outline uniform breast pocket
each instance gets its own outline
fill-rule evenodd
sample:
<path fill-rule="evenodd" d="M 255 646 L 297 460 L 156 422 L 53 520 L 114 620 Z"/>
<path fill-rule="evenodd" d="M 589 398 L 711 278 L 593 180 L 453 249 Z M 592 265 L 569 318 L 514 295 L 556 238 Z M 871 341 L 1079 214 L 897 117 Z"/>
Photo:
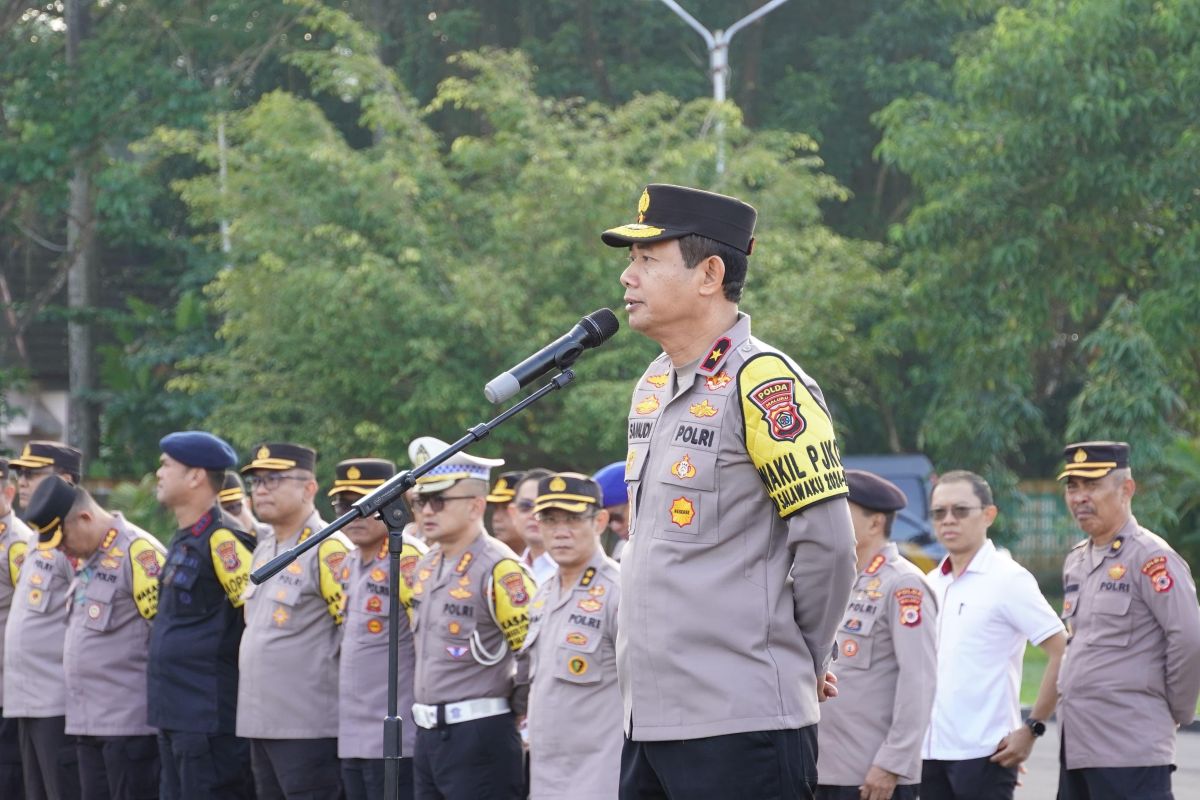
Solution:
<path fill-rule="evenodd" d="M 301 587 L 295 585 L 281 584 L 268 588 L 267 595 L 272 601 L 290 607 L 295 606 L 299 601 L 301 593 Z"/>
<path fill-rule="evenodd" d="M 865 669 L 870 666 L 872 646 L 871 633 L 876 623 L 876 616 L 857 616 L 849 613 L 843 620 L 837 632 L 838 656 L 836 668 Z"/>
<path fill-rule="evenodd" d="M 88 585 L 82 605 L 82 609 L 85 616 L 84 627 L 89 630 L 103 632 L 109 630 L 112 618 L 112 603 L 115 592 L 115 585 L 106 581 L 94 580 Z"/>
<path fill-rule="evenodd" d="M 573 630 L 567 632 L 565 640 L 557 646 L 557 652 L 555 676 L 559 679 L 570 683 L 582 685 L 598 683 L 603 678 L 603 666 L 600 662 L 599 651 L 602 636 L 599 632 L 586 633 L 582 631 Z"/>
<path fill-rule="evenodd" d="M 1131 639 L 1133 618 L 1129 611 L 1132 598 L 1130 594 L 1101 594 L 1095 597 L 1092 617 L 1090 643 L 1102 647 L 1123 647 L 1128 645 Z"/>

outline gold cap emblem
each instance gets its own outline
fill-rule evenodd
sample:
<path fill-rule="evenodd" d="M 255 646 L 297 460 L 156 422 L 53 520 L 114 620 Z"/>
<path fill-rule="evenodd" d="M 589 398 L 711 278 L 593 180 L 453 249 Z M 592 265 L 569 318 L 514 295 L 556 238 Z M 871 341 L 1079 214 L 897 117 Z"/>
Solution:
<path fill-rule="evenodd" d="M 270 457 L 270 452 L 268 447 L 264 445 L 265 446 L 260 447 L 256 454 L 256 459 L 262 460 Z"/>
<path fill-rule="evenodd" d="M 30 444 L 27 443 L 24 448 L 21 457 L 23 459 L 29 458 L 32 454 Z"/>
<path fill-rule="evenodd" d="M 567 487 L 566 481 L 559 477 L 555 477 L 550 481 L 548 489 L 553 492 L 563 492 Z"/>
<path fill-rule="evenodd" d="M 1081 449 L 1077 449 L 1073 457 L 1073 461 L 1076 463 L 1081 463 L 1087 461 L 1087 455 L 1084 449 L 1080 448 Z"/>
<path fill-rule="evenodd" d="M 430 454 L 424 445 L 421 445 L 417 451 L 414 459 L 414 466 L 420 466 L 429 460 Z"/>
<path fill-rule="evenodd" d="M 645 219 L 645 213 L 648 209 L 650 204 L 650 198 L 647 187 L 643 192 L 639 201 L 638 208 L 638 223 L 644 223 Z"/>
<path fill-rule="evenodd" d="M 361 471 L 355 466 L 350 466 L 347 471 L 347 478 L 350 480 L 358 480 L 361 476 Z"/>

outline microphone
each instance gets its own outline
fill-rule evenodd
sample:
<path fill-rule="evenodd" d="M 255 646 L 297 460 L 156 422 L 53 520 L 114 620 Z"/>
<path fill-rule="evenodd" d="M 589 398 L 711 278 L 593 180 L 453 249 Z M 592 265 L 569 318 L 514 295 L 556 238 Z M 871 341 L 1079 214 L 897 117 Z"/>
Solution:
<path fill-rule="evenodd" d="M 489 382 L 484 389 L 485 398 L 494 404 L 506 401 L 523 388 L 554 368 L 563 369 L 568 367 L 587 349 L 596 347 L 608 340 L 619 329 L 619 323 L 614 313 L 608 308 L 602 308 L 582 318 L 569 332 Z"/>

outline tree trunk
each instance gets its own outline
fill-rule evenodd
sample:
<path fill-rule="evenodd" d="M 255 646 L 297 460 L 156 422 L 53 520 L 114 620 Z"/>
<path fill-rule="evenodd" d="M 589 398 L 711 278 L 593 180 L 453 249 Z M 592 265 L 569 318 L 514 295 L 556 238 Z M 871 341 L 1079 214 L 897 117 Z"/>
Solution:
<path fill-rule="evenodd" d="M 68 406 L 68 441 L 83 452 L 85 467 L 97 456 L 99 441 L 98 412 L 94 397 L 96 387 L 93 330 L 90 314 L 95 305 L 96 265 L 94 257 L 95 233 L 95 205 L 87 143 L 78 143 L 72 154 L 74 166 L 71 182 L 67 226 L 67 242 L 70 264 L 68 275 L 68 306 L 71 312 L 68 323 L 68 372 L 70 388 Z M 66 59 L 68 70 L 77 84 L 81 73 L 80 48 L 89 33 L 91 0 L 65 0 L 67 30 Z"/>

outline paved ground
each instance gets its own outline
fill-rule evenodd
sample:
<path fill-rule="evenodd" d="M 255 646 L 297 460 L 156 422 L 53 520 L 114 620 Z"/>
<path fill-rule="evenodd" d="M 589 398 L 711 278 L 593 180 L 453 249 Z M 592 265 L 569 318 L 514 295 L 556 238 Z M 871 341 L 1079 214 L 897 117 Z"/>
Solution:
<path fill-rule="evenodd" d="M 1050 723 L 1045 737 L 1035 748 L 1030 760 L 1026 764 L 1027 774 L 1022 776 L 1022 786 L 1016 791 L 1016 800 L 1054 800 L 1057 791 L 1058 769 L 1058 731 L 1056 723 Z M 1173 775 L 1173 791 L 1175 800 L 1200 800 L 1200 732 L 1191 731 L 1178 733 L 1176 762 L 1179 768 Z"/>

